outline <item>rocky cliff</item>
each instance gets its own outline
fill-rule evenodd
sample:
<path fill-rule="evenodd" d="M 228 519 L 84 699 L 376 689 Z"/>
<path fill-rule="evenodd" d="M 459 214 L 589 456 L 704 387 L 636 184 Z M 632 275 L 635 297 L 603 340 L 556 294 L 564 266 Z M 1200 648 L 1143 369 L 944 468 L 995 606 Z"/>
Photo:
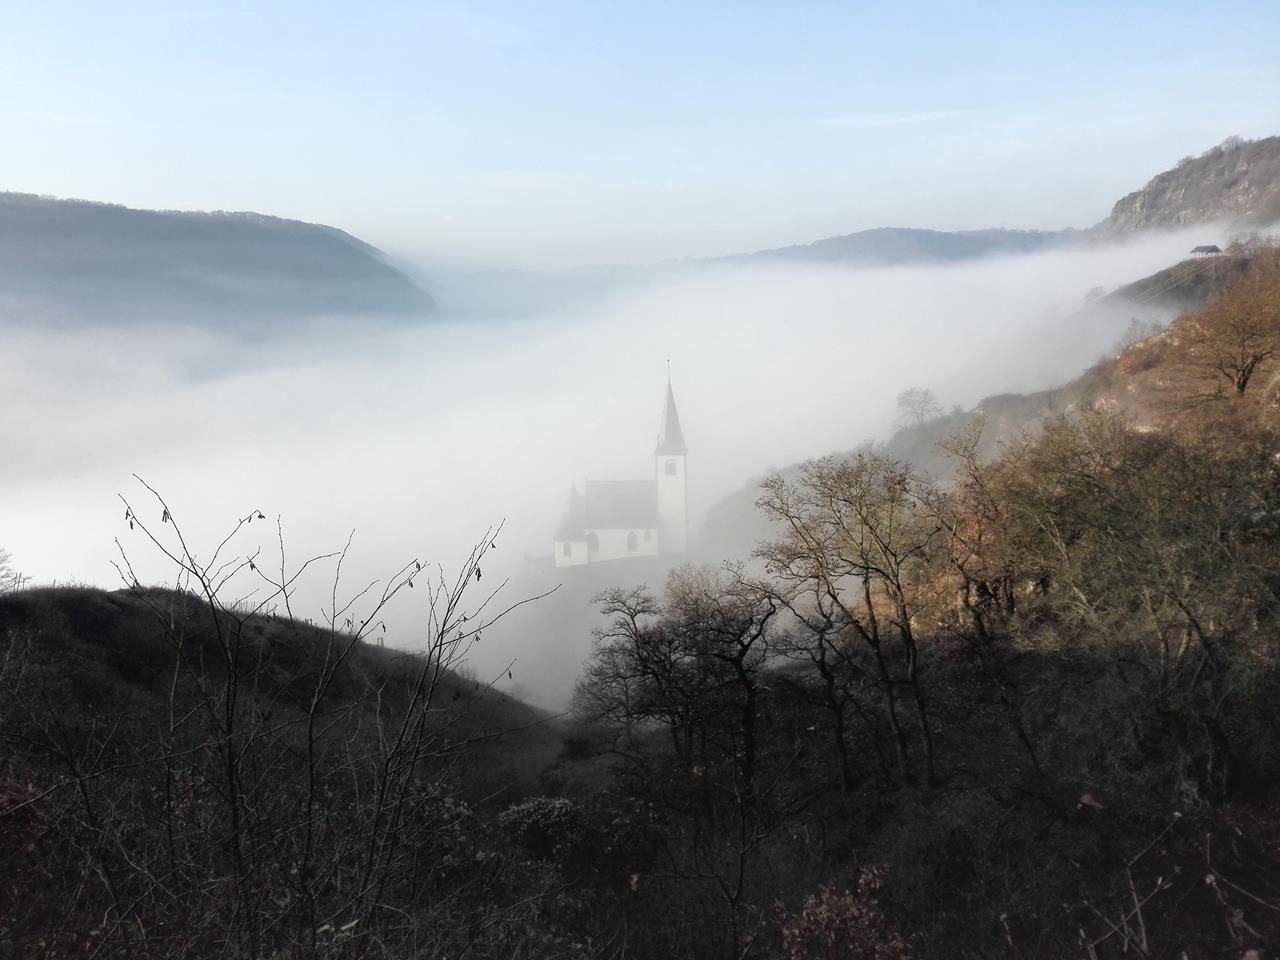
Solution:
<path fill-rule="evenodd" d="M 1227 221 L 1246 226 L 1262 226 L 1280 221 L 1280 136 L 1250 141 L 1233 137 L 1197 157 L 1185 157 L 1177 166 L 1156 176 L 1141 189 L 1125 196 L 1116 203 L 1109 217 L 1098 226 L 1098 232 L 1105 237 L 1115 237 L 1144 230 L 1175 228 L 1203 223 Z"/>

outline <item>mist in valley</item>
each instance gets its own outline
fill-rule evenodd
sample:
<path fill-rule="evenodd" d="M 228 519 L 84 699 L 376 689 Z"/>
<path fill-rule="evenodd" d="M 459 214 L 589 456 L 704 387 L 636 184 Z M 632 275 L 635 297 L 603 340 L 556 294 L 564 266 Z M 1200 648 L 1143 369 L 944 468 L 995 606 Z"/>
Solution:
<path fill-rule="evenodd" d="M 561 603 L 586 604 L 573 572 L 550 569 L 551 537 L 574 482 L 649 478 L 668 365 L 689 445 L 691 557 L 713 563 L 728 559 L 698 549 L 698 521 L 717 500 L 779 467 L 888 436 L 898 393 L 910 385 L 931 388 L 946 406 L 968 407 L 989 394 L 1040 389 L 1070 379 L 1114 346 L 1130 317 L 1150 305 L 1079 314 L 1090 289 L 1114 288 L 1177 262 L 1195 242 L 1222 242 L 1221 231 L 1201 229 L 1133 241 L 941 266 L 866 268 L 759 263 L 655 269 L 623 282 L 566 287 L 535 309 L 486 314 L 485 287 L 456 282 L 445 302 L 453 311 L 411 321 L 314 319 L 273 335 L 148 318 L 130 322 L 42 325 L 36 306 L 8 307 L 14 321 L 0 330 L 0 400 L 11 413 L 0 428 L 0 528 L 17 564 L 32 581 L 119 586 L 117 537 L 140 580 L 171 581 L 176 571 L 124 520 L 123 494 L 141 515 L 160 514 L 133 473 L 164 494 L 196 554 L 206 557 L 239 518 L 260 510 L 270 520 L 245 527 L 229 550 L 274 558 L 282 531 L 288 566 L 352 543 L 342 571 L 342 589 L 353 593 L 411 560 L 454 570 L 486 529 L 502 523 L 502 533 L 485 564 L 484 588 L 511 580 L 502 598 L 565 581 Z M 514 662 L 512 689 L 549 706 L 562 705 L 588 643 L 589 613 L 555 629 L 522 609 L 472 653 L 478 675 L 498 677 Z M 310 569 L 293 598 L 294 613 L 319 619 L 330 604 L 334 568 L 331 560 Z M 412 649 L 423 624 L 422 596 L 400 599 L 386 616 L 388 645 Z M 625 560 L 591 570 L 590 577 L 630 584 L 638 574 Z"/>

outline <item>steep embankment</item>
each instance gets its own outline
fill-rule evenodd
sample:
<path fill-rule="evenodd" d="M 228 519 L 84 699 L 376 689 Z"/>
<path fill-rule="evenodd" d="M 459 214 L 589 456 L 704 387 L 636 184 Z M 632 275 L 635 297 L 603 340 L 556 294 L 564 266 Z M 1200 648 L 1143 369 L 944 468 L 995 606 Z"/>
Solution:
<path fill-rule="evenodd" d="M 1174 168 L 1156 175 L 1145 186 L 1118 200 L 1108 218 L 1095 229 L 1103 238 L 1114 238 L 1141 231 L 1182 227 L 1203 223 L 1230 222 L 1246 225 L 1265 225 L 1280 221 L 1280 136 L 1248 141 L 1234 137 L 1196 157 L 1187 157 Z"/>
<path fill-rule="evenodd" d="M 319 315 L 414 315 L 431 310 L 432 299 L 373 247 L 340 230 L 327 226 L 248 213 L 203 213 L 139 210 L 116 205 L 0 192 L 0 321 L 28 318 L 140 319 L 144 320 L 203 319 L 234 321 Z"/>

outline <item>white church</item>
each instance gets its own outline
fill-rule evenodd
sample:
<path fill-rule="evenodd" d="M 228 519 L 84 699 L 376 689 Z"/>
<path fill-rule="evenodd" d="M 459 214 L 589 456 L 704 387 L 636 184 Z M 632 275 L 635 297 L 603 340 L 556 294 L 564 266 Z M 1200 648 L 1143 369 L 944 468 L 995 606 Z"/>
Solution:
<path fill-rule="evenodd" d="M 685 553 L 687 537 L 687 449 L 680 424 L 672 387 L 668 376 L 665 404 L 654 456 L 654 479 L 641 481 L 587 481 L 581 493 L 573 486 L 567 511 L 555 533 L 554 554 L 556 567 L 568 567 L 633 557 Z"/>

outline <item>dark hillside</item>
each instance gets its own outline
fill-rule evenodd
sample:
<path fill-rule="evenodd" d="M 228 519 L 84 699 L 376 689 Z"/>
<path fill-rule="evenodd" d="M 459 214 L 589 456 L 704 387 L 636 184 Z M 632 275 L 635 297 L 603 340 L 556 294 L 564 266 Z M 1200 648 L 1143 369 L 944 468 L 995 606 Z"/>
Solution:
<path fill-rule="evenodd" d="M 195 596 L 170 590 L 23 589 L 0 598 L 0 956 L 257 956 L 263 943 L 309 949 L 308 955 L 353 955 L 366 930 L 386 930 L 380 913 L 390 905 L 416 905 L 424 925 L 453 946 L 479 935 L 457 926 L 463 910 L 491 917 L 485 938 L 506 938 L 529 924 L 506 885 L 510 868 L 481 826 L 526 797 L 560 748 L 560 735 L 543 714 L 452 671 L 448 642 L 417 654 L 374 646 L 295 620 L 212 607 Z"/>
<path fill-rule="evenodd" d="M 170 707 L 187 712 L 182 693 L 198 700 L 196 685 L 215 686 L 226 681 L 227 664 L 207 605 L 195 596 L 163 589 L 101 591 L 91 588 L 33 588 L 0 595 L 0 659 L 22 656 L 26 683 L 66 706 L 60 720 L 71 728 L 117 718 L 143 732 L 162 721 Z M 524 754 L 532 761 L 557 749 L 558 736 L 548 723 L 546 714 L 447 670 L 437 680 L 437 719 L 449 743 L 481 742 L 467 762 L 497 763 L 506 755 Z M 329 649 L 350 639 L 307 623 L 274 616 L 253 615 L 242 626 L 246 641 L 239 654 L 246 681 L 270 701 L 273 713 L 284 718 L 305 715 L 321 678 Z M 411 652 L 360 642 L 335 673 L 325 696 L 326 708 L 343 711 L 366 709 L 375 691 L 393 711 L 402 709 L 417 658 Z M 122 749 L 137 739 L 120 737 Z M 494 768 L 495 782 L 503 772 Z"/>
<path fill-rule="evenodd" d="M 0 304 L 6 307 L 0 319 L 19 319 L 31 313 L 89 318 L 159 320 L 240 317 L 242 323 L 265 317 L 285 318 L 318 315 L 419 315 L 431 309 L 431 298 L 384 258 L 379 250 L 333 227 L 246 213 L 202 213 L 138 210 L 115 205 L 0 192 Z"/>

